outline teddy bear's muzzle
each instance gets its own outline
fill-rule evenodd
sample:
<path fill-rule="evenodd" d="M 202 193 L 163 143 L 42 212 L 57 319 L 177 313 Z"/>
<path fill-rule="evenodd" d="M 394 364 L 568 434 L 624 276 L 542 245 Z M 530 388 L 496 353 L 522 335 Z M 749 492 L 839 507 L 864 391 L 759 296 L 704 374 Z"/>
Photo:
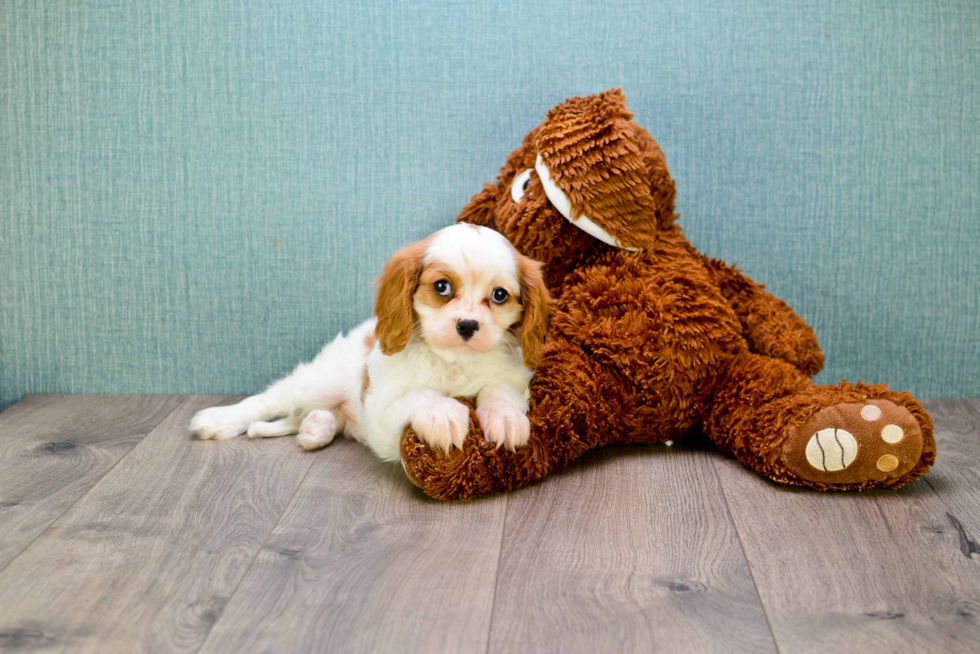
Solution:
<path fill-rule="evenodd" d="M 548 199 L 554 207 L 568 222 L 602 242 L 615 247 L 630 251 L 638 251 L 638 249 L 626 246 L 587 216 L 583 214 L 573 217 L 572 205 L 567 195 L 552 181 L 550 172 L 539 153 L 536 158 L 535 168 Z"/>

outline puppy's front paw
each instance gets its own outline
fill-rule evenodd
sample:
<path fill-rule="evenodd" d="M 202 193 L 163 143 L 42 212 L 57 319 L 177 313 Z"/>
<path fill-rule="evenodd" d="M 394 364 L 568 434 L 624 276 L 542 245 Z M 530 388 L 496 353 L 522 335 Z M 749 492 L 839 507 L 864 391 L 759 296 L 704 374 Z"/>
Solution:
<path fill-rule="evenodd" d="M 432 401 L 422 405 L 413 413 L 411 425 L 418 437 L 434 449 L 440 449 L 448 453 L 452 445 L 462 449 L 464 439 L 469 429 L 469 408 L 461 403 L 451 398 L 442 398 L 437 401 Z"/>
<path fill-rule="evenodd" d="M 248 427 L 249 421 L 237 405 L 213 407 L 197 412 L 190 423 L 190 430 L 201 439 L 213 439 L 220 440 L 232 438 L 244 433 Z"/>
<path fill-rule="evenodd" d="M 486 439 L 498 448 L 502 446 L 511 451 L 526 445 L 530 436 L 530 422 L 526 415 L 522 412 L 512 403 L 501 401 L 491 401 L 480 405 L 476 411 L 478 417 Z"/>

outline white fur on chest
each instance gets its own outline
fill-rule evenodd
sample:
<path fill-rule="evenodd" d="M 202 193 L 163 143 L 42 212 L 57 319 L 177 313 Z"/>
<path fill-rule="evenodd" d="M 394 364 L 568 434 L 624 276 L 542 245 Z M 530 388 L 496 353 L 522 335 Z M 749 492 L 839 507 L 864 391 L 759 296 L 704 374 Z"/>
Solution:
<path fill-rule="evenodd" d="M 412 398 L 421 389 L 429 390 L 449 398 L 476 398 L 482 390 L 490 385 L 502 385 L 517 390 L 526 405 L 528 398 L 528 385 L 533 373 L 523 365 L 520 349 L 512 342 L 504 341 L 494 351 L 476 355 L 464 352 L 457 356 L 437 354 L 421 343 L 411 343 L 402 351 L 390 356 L 383 355 L 377 345 L 369 354 L 367 362 L 368 386 L 363 402 L 356 403 L 358 420 L 349 426 L 350 435 L 368 444 L 383 460 L 397 460 L 400 437 L 409 422 Z"/>
<path fill-rule="evenodd" d="M 375 392 L 397 393 L 420 387 L 429 388 L 449 397 L 462 397 L 473 398 L 491 381 L 512 378 L 530 378 L 531 374 L 521 363 L 520 349 L 509 343 L 503 343 L 494 351 L 484 354 L 464 353 L 451 359 L 441 356 L 422 344 L 411 343 L 403 351 L 391 356 L 384 356 L 376 345 L 367 361 L 368 374 L 371 381 L 368 391 L 369 395 Z"/>

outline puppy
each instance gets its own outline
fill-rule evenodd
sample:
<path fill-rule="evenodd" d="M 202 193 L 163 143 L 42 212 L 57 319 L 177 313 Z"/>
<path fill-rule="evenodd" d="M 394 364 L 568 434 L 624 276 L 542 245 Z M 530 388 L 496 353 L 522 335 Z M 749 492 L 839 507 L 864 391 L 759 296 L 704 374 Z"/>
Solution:
<path fill-rule="evenodd" d="M 452 445 L 461 448 L 470 425 L 469 409 L 454 397 L 475 398 L 479 421 L 488 442 L 513 450 L 527 443 L 531 431 L 528 418 L 529 382 L 540 357 L 548 320 L 549 297 L 541 276 L 540 264 L 519 254 L 503 236 L 488 228 L 458 223 L 398 252 L 387 262 L 379 279 L 374 318 L 335 338 L 314 359 L 264 391 L 235 405 L 205 409 L 194 415 L 190 429 L 201 438 L 227 439 L 246 432 L 251 438 L 296 434 L 303 449 L 316 449 L 330 443 L 338 431 L 364 443 L 384 461 L 398 460 L 401 435 L 408 423 L 429 446 L 448 452 Z"/>

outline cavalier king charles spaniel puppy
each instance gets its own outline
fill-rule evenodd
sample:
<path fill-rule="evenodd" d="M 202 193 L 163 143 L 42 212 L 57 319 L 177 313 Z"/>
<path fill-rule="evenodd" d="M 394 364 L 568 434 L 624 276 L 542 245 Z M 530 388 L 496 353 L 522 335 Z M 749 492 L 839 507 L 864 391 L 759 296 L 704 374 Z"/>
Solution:
<path fill-rule="evenodd" d="M 489 442 L 513 450 L 526 444 L 531 433 L 528 418 L 529 382 L 539 358 L 548 320 L 549 297 L 541 276 L 540 264 L 521 255 L 500 233 L 484 227 L 458 223 L 398 252 L 387 262 L 379 279 L 374 317 L 345 335 L 340 334 L 313 359 L 267 389 L 232 406 L 213 407 L 196 413 L 190 427 L 202 439 L 225 439 L 245 433 L 254 438 L 297 434 L 301 447 L 312 450 L 327 445 L 339 431 L 362 442 L 384 461 L 398 461 L 400 438 L 409 423 L 419 437 L 435 449 L 461 448 L 470 425 L 470 410 L 454 397 L 475 398 L 477 417 Z"/>

